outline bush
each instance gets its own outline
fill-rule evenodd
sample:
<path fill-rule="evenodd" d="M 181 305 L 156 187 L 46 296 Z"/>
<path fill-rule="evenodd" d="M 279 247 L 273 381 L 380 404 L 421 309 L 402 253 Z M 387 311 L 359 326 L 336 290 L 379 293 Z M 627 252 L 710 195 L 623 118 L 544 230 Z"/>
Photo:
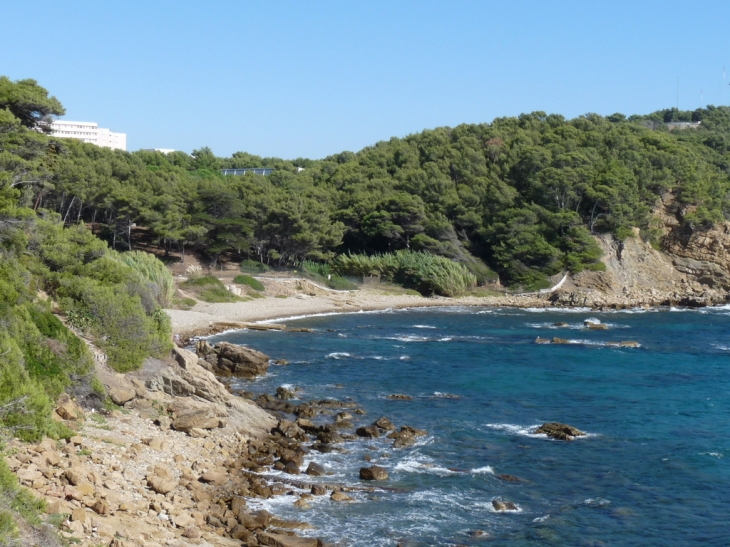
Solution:
<path fill-rule="evenodd" d="M 264 273 L 270 270 L 270 267 L 265 264 L 261 262 L 249 259 L 247 259 L 241 262 L 240 267 L 241 272 L 245 273 L 254 274 L 259 274 Z"/>
<path fill-rule="evenodd" d="M 248 275 L 237 275 L 234 279 L 235 283 L 248 286 L 257 291 L 264 291 L 265 289 L 264 285 L 259 281 Z"/>
<path fill-rule="evenodd" d="M 462 264 L 454 262 L 444 257 L 421 252 L 404 251 L 379 255 L 340 255 L 334 260 L 332 265 L 335 270 L 342 274 L 360 276 L 379 275 L 386 280 L 395 282 L 416 290 L 425 295 L 436 294 L 447 296 L 456 296 L 476 286 L 477 278 Z"/>
<path fill-rule="evenodd" d="M 154 255 L 140 251 L 134 251 L 123 253 L 119 253 L 115 251 L 110 251 L 110 257 L 115 260 L 129 267 L 137 273 L 145 281 L 147 286 L 154 296 L 157 302 L 161 307 L 166 308 L 171 306 L 175 291 L 175 285 L 173 277 L 168 268 L 158 259 Z"/>
<path fill-rule="evenodd" d="M 193 293 L 201 300 L 211 303 L 222 303 L 239 301 L 240 299 L 227 290 L 222 282 L 213 276 L 206 276 L 195 279 L 191 279 L 179 285 L 184 289 Z"/>
<path fill-rule="evenodd" d="M 305 260 L 300 265 L 303 276 L 328 287 L 334 290 L 359 290 L 359 286 L 352 282 L 334 273 L 328 264 Z"/>

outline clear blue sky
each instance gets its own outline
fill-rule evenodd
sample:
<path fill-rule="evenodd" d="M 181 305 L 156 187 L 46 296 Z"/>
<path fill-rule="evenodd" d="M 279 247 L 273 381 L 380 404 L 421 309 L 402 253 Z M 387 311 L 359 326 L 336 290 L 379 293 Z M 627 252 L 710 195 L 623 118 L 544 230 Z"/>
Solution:
<path fill-rule="evenodd" d="M 645 113 L 675 105 L 679 78 L 679 107 L 685 109 L 730 102 L 730 2 L 626 1 L 599 2 L 501 1 L 266 1 L 223 0 L 195 1 L 25 0 L 5 3 L 0 11 L 0 73 L 14 79 L 35 78 L 66 106 L 66 119 L 92 121 L 128 135 L 128 148 L 173 148 L 188 152 L 205 145 L 223 157 L 240 150 L 264 156 L 319 158 L 438 126 L 488 122 L 495 118 L 539 110 L 571 117 L 586 113 Z M 723 86 L 723 66 L 728 68 Z"/>

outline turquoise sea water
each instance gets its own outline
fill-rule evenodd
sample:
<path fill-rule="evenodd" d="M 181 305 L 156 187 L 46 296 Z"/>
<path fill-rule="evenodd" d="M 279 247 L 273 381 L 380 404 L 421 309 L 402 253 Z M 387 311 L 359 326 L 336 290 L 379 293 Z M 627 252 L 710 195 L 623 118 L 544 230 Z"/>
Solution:
<path fill-rule="evenodd" d="M 355 418 L 356 425 L 368 424 L 385 414 L 397 425 L 407 424 L 429 431 L 416 447 L 394 450 L 385 438 L 345 443 L 347 454 L 311 452 L 310 457 L 335 473 L 318 481 L 357 484 L 364 453 L 390 472 L 389 491 L 357 494 L 355 504 L 338 504 L 325 497 L 312 500 L 313 509 L 305 512 L 292 506 L 295 496 L 284 496 L 259 504 L 284 516 L 309 521 L 318 528 L 309 534 L 355 546 L 393 545 L 407 539 L 409 545 L 484 544 L 471 533 L 482 529 L 494 543 L 514 546 L 553 545 L 730 546 L 730 309 L 602 313 L 584 310 L 565 312 L 484 308 L 425 309 L 312 317 L 285 323 L 291 326 L 315 328 L 315 333 L 230 332 L 213 338 L 249 345 L 292 365 L 271 367 L 267 377 L 239 386 L 254 392 L 273 392 L 280 384 L 301 387 L 301 399 L 351 398 L 369 413 Z M 530 432 L 545 421 L 564 421 L 590 434 L 573 442 L 558 442 Z M 494 513 L 491 503 L 494 498 L 510 500 L 520 508 L 518 512 Z M 535 337 L 562 337 L 579 343 L 568 345 L 536 345 Z M 602 346 L 606 341 L 637 340 L 642 347 L 621 349 Z M 582 324 L 589 317 L 610 325 L 608 331 L 587 331 Z M 393 401 L 385 398 L 394 392 L 412 395 L 413 401 Z M 520 483 L 499 480 L 499 473 L 520 477 Z M 553 328 L 554 322 L 567 322 L 569 327 Z"/>

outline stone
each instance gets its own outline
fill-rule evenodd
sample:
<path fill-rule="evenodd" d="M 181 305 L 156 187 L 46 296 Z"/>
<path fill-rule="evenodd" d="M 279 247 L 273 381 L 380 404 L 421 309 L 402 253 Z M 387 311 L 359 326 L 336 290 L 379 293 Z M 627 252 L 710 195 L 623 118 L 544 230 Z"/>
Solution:
<path fill-rule="evenodd" d="M 409 395 L 403 394 L 391 394 L 386 397 L 387 399 L 392 400 L 409 401 L 413 400 L 413 397 Z"/>
<path fill-rule="evenodd" d="M 496 500 L 492 500 L 492 505 L 495 510 L 499 512 L 508 511 L 517 511 L 517 506 L 513 503 L 509 501 L 504 501 L 494 499 Z"/>
<path fill-rule="evenodd" d="M 172 414 L 172 428 L 179 431 L 189 432 L 193 429 L 214 429 L 219 427 L 219 417 L 225 417 L 226 411 L 222 408 L 216 408 L 216 405 L 212 405 L 192 400 L 178 399 L 168 407 Z"/>
<path fill-rule="evenodd" d="M 155 475 L 150 475 L 147 479 L 147 484 L 153 491 L 163 495 L 168 493 L 175 489 L 177 485 L 175 481 L 163 479 Z"/>
<path fill-rule="evenodd" d="M 552 344 L 570 344 L 571 342 L 569 340 L 557 337 L 554 337 L 552 340 Z"/>
<path fill-rule="evenodd" d="M 91 484 L 87 483 L 83 483 L 77 486 L 77 490 L 80 492 L 82 496 L 93 496 L 95 492 L 94 488 Z"/>
<path fill-rule="evenodd" d="M 262 545 L 272 547 L 318 547 L 319 543 L 317 539 L 309 538 L 303 538 L 296 536 L 292 536 L 270 532 L 258 532 L 257 536 L 259 544 Z"/>
<path fill-rule="evenodd" d="M 535 339 L 535 343 L 538 344 L 549 344 L 551 343 L 550 339 L 538 337 Z"/>
<path fill-rule="evenodd" d="M 327 490 L 324 486 L 315 484 L 311 486 L 311 490 L 310 491 L 312 495 L 319 496 L 326 495 L 327 491 Z"/>
<path fill-rule="evenodd" d="M 520 483 L 525 481 L 524 480 L 512 475 L 506 474 L 499 474 L 495 477 L 506 482 Z"/>
<path fill-rule="evenodd" d="M 182 535 L 186 538 L 191 539 L 199 539 L 201 536 L 201 532 L 195 527 L 190 526 L 192 527 L 189 527 L 184 531 Z"/>
<path fill-rule="evenodd" d="M 293 439 L 303 439 L 305 436 L 305 431 L 301 428 L 295 423 L 287 420 L 280 420 L 278 424 L 276 429 L 285 437 Z"/>
<path fill-rule="evenodd" d="M 109 396 L 116 405 L 122 406 L 126 403 L 132 400 L 136 397 L 136 392 L 132 390 L 123 388 L 117 388 L 109 390 Z"/>
<path fill-rule="evenodd" d="M 98 514 L 104 516 L 110 514 L 111 510 L 109 505 L 106 501 L 102 500 L 97 500 L 92 507 L 92 510 Z"/>
<path fill-rule="evenodd" d="M 314 462 L 310 462 L 306 470 L 306 474 L 312 476 L 324 476 L 326 473 L 325 468 L 321 465 Z"/>
<path fill-rule="evenodd" d="M 354 499 L 348 495 L 340 491 L 336 491 L 331 494 L 330 499 L 334 501 L 341 502 L 349 502 L 354 501 Z"/>
<path fill-rule="evenodd" d="M 546 422 L 532 433 L 537 434 L 545 434 L 549 437 L 559 440 L 571 441 L 576 437 L 585 435 L 585 433 L 576 428 L 562 423 L 554 422 Z"/>
<path fill-rule="evenodd" d="M 88 518 L 86 508 L 76 508 L 72 511 L 70 519 L 73 521 L 81 522 L 82 523 L 86 522 L 87 518 Z"/>
<path fill-rule="evenodd" d="M 298 466 L 295 462 L 291 461 L 290 461 L 285 464 L 283 471 L 288 474 L 292 474 L 295 475 L 300 474 L 300 470 Z"/>
<path fill-rule="evenodd" d="M 224 473 L 217 472 L 213 471 L 207 471 L 200 476 L 199 481 L 209 483 L 219 486 L 225 484 L 228 480 L 228 476 Z"/>
<path fill-rule="evenodd" d="M 172 516 L 171 520 L 176 527 L 186 529 L 194 522 L 192 517 L 186 512 L 182 512 L 178 514 L 173 516 Z"/>
<path fill-rule="evenodd" d="M 281 386 L 276 389 L 276 398 L 284 400 L 289 400 L 297 398 L 296 393 L 292 390 L 282 386 Z"/>
<path fill-rule="evenodd" d="M 387 480 L 389 476 L 387 471 L 385 468 L 378 466 L 371 466 L 369 467 L 364 467 L 360 469 L 359 474 L 361 480 L 376 481 Z"/>
<path fill-rule="evenodd" d="M 356 429 L 356 434 L 361 437 L 370 438 L 376 438 L 380 436 L 380 433 L 378 427 L 374 425 L 368 426 L 363 426 Z"/>
<path fill-rule="evenodd" d="M 244 346 L 224 342 L 211 346 L 205 339 L 197 342 L 196 351 L 198 355 L 213 365 L 216 374 L 227 376 L 234 376 L 247 379 L 253 379 L 266 373 L 270 358 L 263 353 Z"/>
<path fill-rule="evenodd" d="M 382 417 L 374 422 L 373 426 L 374 425 L 381 429 L 388 431 L 391 431 L 396 429 L 392 422 L 386 417 Z"/>
<path fill-rule="evenodd" d="M 82 413 L 79 407 L 73 402 L 68 394 L 64 393 L 63 392 L 57 401 L 55 410 L 58 415 L 65 420 L 77 420 Z"/>
<path fill-rule="evenodd" d="M 154 474 L 162 479 L 167 480 L 174 480 L 175 476 L 174 472 L 168 467 L 160 465 L 156 465 L 154 468 Z"/>
<path fill-rule="evenodd" d="M 81 467 L 71 467 L 65 471 L 63 475 L 70 484 L 76 486 L 87 480 L 88 473 L 86 469 Z"/>

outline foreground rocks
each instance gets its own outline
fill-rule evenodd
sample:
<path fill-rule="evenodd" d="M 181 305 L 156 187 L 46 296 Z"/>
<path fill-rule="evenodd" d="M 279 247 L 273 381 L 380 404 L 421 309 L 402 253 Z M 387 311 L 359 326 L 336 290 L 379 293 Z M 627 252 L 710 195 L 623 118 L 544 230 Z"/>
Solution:
<path fill-rule="evenodd" d="M 196 352 L 199 357 L 210 364 L 212 372 L 220 376 L 233 376 L 246 379 L 252 379 L 267 373 L 270 358 L 261 352 L 244 346 L 223 342 L 212 346 L 205 340 L 199 340 L 196 345 Z"/>

